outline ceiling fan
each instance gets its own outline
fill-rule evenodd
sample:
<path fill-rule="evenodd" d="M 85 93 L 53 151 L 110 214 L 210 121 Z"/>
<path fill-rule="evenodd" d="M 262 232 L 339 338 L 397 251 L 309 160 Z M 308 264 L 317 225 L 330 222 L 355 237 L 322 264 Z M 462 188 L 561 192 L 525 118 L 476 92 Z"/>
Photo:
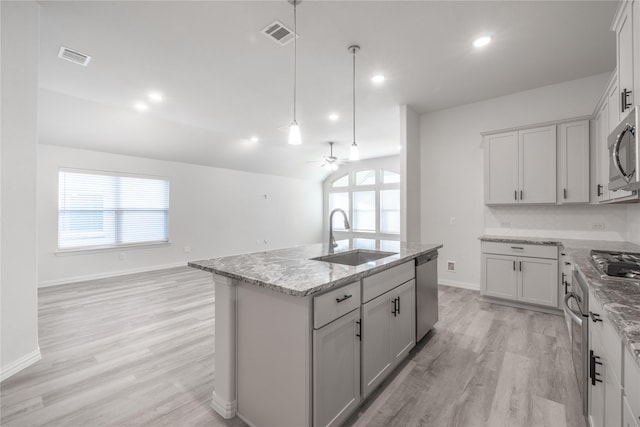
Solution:
<path fill-rule="evenodd" d="M 337 170 L 340 164 L 346 162 L 346 160 L 340 159 L 336 156 L 334 156 L 333 152 L 333 148 L 334 142 L 331 141 L 327 143 L 330 145 L 330 155 L 325 157 L 320 161 L 310 161 L 310 163 L 320 162 L 322 164 L 319 166 L 331 172 Z"/>

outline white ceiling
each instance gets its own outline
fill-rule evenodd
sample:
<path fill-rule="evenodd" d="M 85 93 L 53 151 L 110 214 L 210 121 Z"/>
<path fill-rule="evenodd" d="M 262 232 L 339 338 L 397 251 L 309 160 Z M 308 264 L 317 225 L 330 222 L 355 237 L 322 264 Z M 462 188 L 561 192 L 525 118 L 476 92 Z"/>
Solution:
<path fill-rule="evenodd" d="M 335 153 L 346 158 L 351 140 L 351 56 L 346 47 L 355 42 L 363 48 L 357 56 L 357 138 L 363 158 L 398 154 L 399 104 L 409 104 L 422 113 L 610 71 L 615 67 L 615 38 L 608 28 L 616 8 L 615 1 L 445 1 L 303 1 L 298 8 L 298 120 L 303 132 L 303 146 L 288 146 L 285 127 L 292 119 L 293 44 L 281 47 L 259 32 L 276 19 L 293 27 L 292 6 L 285 0 L 276 1 L 116 2 L 41 2 L 40 139 L 43 143 L 310 179 L 322 179 L 327 173 L 306 160 L 319 160 L 330 151 L 326 141 L 336 141 Z M 142 114 L 131 108 L 136 100 L 143 100 L 151 88 L 163 92 L 167 100 Z M 57 58 L 61 44 L 93 56 L 87 68 Z M 475 36 L 487 32 L 493 33 L 495 42 L 481 50 L 471 47 Z M 370 77 L 380 71 L 388 77 L 383 85 L 372 85 Z M 341 118 L 336 123 L 328 121 L 329 112 L 337 112 Z M 248 140 L 254 134 L 261 139 L 256 144 Z"/>

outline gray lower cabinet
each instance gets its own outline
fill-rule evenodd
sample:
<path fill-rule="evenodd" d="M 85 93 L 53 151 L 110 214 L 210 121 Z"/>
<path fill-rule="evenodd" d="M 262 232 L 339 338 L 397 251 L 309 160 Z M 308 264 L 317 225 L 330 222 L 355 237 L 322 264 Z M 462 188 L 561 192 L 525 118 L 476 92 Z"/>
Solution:
<path fill-rule="evenodd" d="M 415 346 L 415 280 L 412 279 L 404 284 L 365 303 L 362 308 L 362 398 L 367 397 L 406 355 Z"/>
<path fill-rule="evenodd" d="M 341 424 L 360 403 L 360 309 L 358 308 L 319 329 L 313 331 L 313 420 L 314 426 L 336 426 Z"/>

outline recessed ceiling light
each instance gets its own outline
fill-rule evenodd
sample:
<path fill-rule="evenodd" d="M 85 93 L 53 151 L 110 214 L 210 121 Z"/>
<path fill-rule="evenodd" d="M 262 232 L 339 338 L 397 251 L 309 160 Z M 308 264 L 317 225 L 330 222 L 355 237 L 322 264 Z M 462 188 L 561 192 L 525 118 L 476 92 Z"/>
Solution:
<path fill-rule="evenodd" d="M 339 119 L 339 115 L 335 113 L 333 113 L 329 115 L 329 119 L 332 121 L 337 121 Z"/>
<path fill-rule="evenodd" d="M 151 92 L 148 94 L 148 98 L 153 102 L 161 102 L 163 99 L 163 97 L 161 93 L 155 92 Z"/>
<path fill-rule="evenodd" d="M 253 136 L 249 139 L 253 142 L 254 142 L 254 143 L 259 141 L 259 138 L 257 136 Z"/>
<path fill-rule="evenodd" d="M 145 104 L 141 102 L 138 102 L 134 104 L 135 109 L 141 112 L 144 111 L 148 110 L 148 106 Z"/>
<path fill-rule="evenodd" d="M 482 47 L 488 45 L 492 40 L 492 36 L 488 35 L 485 35 L 474 40 L 473 45 L 476 47 Z"/>
<path fill-rule="evenodd" d="M 375 83 L 381 83 L 385 81 L 385 76 L 381 74 L 373 76 L 371 80 Z"/>

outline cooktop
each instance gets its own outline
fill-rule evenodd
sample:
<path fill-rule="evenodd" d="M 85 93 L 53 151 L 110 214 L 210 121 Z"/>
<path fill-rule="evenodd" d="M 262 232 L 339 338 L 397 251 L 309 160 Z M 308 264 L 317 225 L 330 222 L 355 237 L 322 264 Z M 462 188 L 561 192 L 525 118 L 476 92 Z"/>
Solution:
<path fill-rule="evenodd" d="M 590 254 L 592 263 L 603 276 L 607 276 L 624 279 L 640 280 L 640 253 L 622 252 L 610 251 L 592 250 Z"/>

